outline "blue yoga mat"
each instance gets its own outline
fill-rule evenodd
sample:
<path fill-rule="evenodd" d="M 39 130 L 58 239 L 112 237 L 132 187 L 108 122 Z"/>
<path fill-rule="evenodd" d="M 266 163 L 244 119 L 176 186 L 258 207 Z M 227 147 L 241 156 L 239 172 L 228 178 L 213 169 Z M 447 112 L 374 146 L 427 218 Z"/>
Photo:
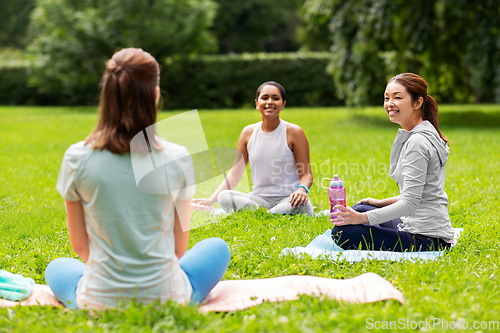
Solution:
<path fill-rule="evenodd" d="M 301 259 L 304 254 L 310 255 L 313 259 L 320 257 L 336 261 L 340 261 L 345 260 L 349 262 L 359 262 L 363 260 L 370 260 L 374 259 L 395 261 L 408 260 L 412 262 L 420 260 L 435 260 L 444 254 L 444 251 L 401 252 L 361 250 L 344 250 L 334 242 L 331 236 L 331 229 L 327 229 L 323 234 L 318 236 L 310 243 L 304 247 L 284 248 L 281 253 L 283 255 L 294 255 Z M 455 234 L 455 243 L 450 247 L 453 248 L 457 243 L 463 228 L 454 228 Z"/>

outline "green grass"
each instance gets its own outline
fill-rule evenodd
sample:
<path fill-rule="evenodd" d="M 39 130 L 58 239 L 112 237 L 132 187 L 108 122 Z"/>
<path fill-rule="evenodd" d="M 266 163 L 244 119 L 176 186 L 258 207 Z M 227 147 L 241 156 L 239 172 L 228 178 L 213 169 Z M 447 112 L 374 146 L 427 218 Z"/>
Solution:
<path fill-rule="evenodd" d="M 84 311 L 66 311 L 60 308 L 41 307 L 0 309 L 0 332 L 100 332 L 123 331 L 130 332 L 193 331 L 309 332 L 322 331 L 350 332 L 366 330 L 367 321 L 422 321 L 439 318 L 449 322 L 465 319 L 471 328 L 475 321 L 500 321 L 499 254 L 500 232 L 499 213 L 500 135 L 500 106 L 446 105 L 441 107 L 442 131 L 452 140 L 450 158 L 448 163 L 446 188 L 450 201 L 449 209 L 453 226 L 466 228 L 460 242 L 451 252 L 432 262 L 406 262 L 366 261 L 353 264 L 323 260 L 301 260 L 291 257 L 278 258 L 283 247 L 303 246 L 331 226 L 329 219 L 292 216 L 271 216 L 261 212 L 243 212 L 191 231 L 190 246 L 206 237 L 219 236 L 229 244 L 232 254 L 230 265 L 224 279 L 248 279 L 303 274 L 341 279 L 350 278 L 366 272 L 375 272 L 393 283 L 405 296 L 405 307 L 393 301 L 370 304 L 348 304 L 326 299 L 304 296 L 297 301 L 265 304 L 235 313 L 199 314 L 196 308 L 168 304 L 136 305 L 122 311 L 115 310 L 90 314 Z M 62 156 L 69 145 L 84 139 L 97 123 L 96 108 L 32 108 L 6 107 L 0 110 L 0 268 L 33 278 L 39 283 L 45 283 L 43 273 L 47 264 L 55 258 L 65 256 L 76 257 L 71 248 L 66 230 L 63 200 L 54 189 Z M 317 210 L 328 208 L 327 192 L 318 185 L 322 179 L 338 172 L 347 185 L 349 205 L 366 196 L 381 198 L 397 194 L 397 186 L 388 176 L 389 153 L 398 127 L 387 120 L 382 108 L 350 110 L 342 108 L 288 108 L 281 114 L 284 119 L 301 125 L 309 140 L 315 181 L 310 193 Z M 235 147 L 241 128 L 260 119 L 256 110 L 235 110 L 231 111 L 201 111 L 200 115 L 209 147 Z M 161 113 L 161 120 L 172 113 Z"/>

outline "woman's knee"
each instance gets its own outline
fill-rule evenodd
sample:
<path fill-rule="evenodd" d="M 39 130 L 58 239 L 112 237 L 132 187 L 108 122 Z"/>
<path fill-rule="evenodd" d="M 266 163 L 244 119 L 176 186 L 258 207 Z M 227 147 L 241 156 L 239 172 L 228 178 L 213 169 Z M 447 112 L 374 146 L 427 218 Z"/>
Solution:
<path fill-rule="evenodd" d="M 217 201 L 222 208 L 227 212 L 232 209 L 237 209 L 237 207 L 234 207 L 233 203 L 234 199 L 232 201 L 231 199 L 231 195 L 232 195 L 230 190 L 224 190 L 219 193 L 217 197 Z"/>
<path fill-rule="evenodd" d="M 71 309 L 76 309 L 77 307 L 75 297 L 76 299 L 76 291 L 78 283 L 83 275 L 85 268 L 85 264 L 78 260 L 73 258 L 58 258 L 50 262 L 45 271 L 45 280 L 57 298 L 67 307 Z"/>
<path fill-rule="evenodd" d="M 44 273 L 45 277 L 45 279 L 48 283 L 56 274 L 56 272 L 61 265 L 60 264 L 61 260 L 62 262 L 64 258 L 59 258 L 52 260 L 47 266 Z"/>
<path fill-rule="evenodd" d="M 310 199 L 311 198 L 309 198 L 305 205 L 304 210 L 305 213 L 309 216 L 313 216 L 314 214 L 314 208 Z"/>
<path fill-rule="evenodd" d="M 62 273 L 68 266 L 72 261 L 77 259 L 67 258 L 57 258 L 53 260 L 47 265 L 44 275 L 45 275 L 45 279 L 46 281 L 49 285 L 54 283 L 57 279 L 61 277 Z"/>
<path fill-rule="evenodd" d="M 213 249 L 215 253 L 219 256 L 219 259 L 228 264 L 229 264 L 230 258 L 230 250 L 228 245 L 225 241 L 220 238 L 216 237 L 213 237 L 206 240 L 207 242 L 208 240 L 211 249 Z"/>
<path fill-rule="evenodd" d="M 227 201 L 229 198 L 230 190 L 224 190 L 220 192 L 217 197 L 217 200 L 219 203 Z"/>
<path fill-rule="evenodd" d="M 345 229 L 345 227 L 339 226 L 335 226 L 332 230 L 331 235 L 334 240 L 335 240 L 341 237 Z"/>
<path fill-rule="evenodd" d="M 349 242 L 353 239 L 359 238 L 358 237 L 362 231 L 357 225 L 346 225 L 344 226 L 336 226 L 332 229 L 332 233 L 331 234 L 332 238 L 336 243 L 340 245 L 338 241 L 345 242 Z"/>
<path fill-rule="evenodd" d="M 217 197 L 217 201 L 221 207 L 225 207 L 229 202 L 230 204 L 230 195 L 231 191 L 229 190 L 224 190 L 220 192 Z"/>
<path fill-rule="evenodd" d="M 333 241 L 339 246 L 343 248 L 343 249 L 347 249 L 349 247 L 350 243 L 350 238 L 346 233 L 350 232 L 349 231 L 349 226 L 341 227 L 343 226 L 335 226 L 332 230 L 331 236 Z"/>
<path fill-rule="evenodd" d="M 207 256 L 211 258 L 217 258 L 217 262 L 229 264 L 230 256 L 230 251 L 229 247 L 225 241 L 220 238 L 216 237 L 205 239 L 199 242 L 190 250 L 188 252 L 193 255 L 200 256 Z"/>
<path fill-rule="evenodd" d="M 377 207 L 371 205 L 366 203 L 362 203 L 360 204 L 356 204 L 352 206 L 352 210 L 353 209 L 358 212 L 366 212 L 375 209 L 377 209 Z"/>
<path fill-rule="evenodd" d="M 229 190 L 224 190 L 219 193 L 217 200 L 219 204 L 227 213 L 233 211 L 238 211 L 242 209 L 248 209 L 255 210 L 259 208 L 258 203 L 250 199 L 248 195 L 237 191 Z"/>
<path fill-rule="evenodd" d="M 293 214 L 305 214 L 309 216 L 315 215 L 314 214 L 314 209 L 312 203 L 310 199 L 308 199 L 308 201 L 304 204 L 296 208 Z"/>

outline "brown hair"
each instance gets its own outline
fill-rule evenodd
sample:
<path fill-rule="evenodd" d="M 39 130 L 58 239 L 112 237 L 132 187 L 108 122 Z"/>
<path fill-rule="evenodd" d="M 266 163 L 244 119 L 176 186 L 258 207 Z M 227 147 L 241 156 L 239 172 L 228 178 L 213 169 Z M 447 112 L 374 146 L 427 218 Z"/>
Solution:
<path fill-rule="evenodd" d="M 99 108 L 99 122 L 95 129 L 85 140 L 85 144 L 91 144 L 94 149 L 106 149 L 113 153 L 123 154 L 130 151 L 130 142 L 137 133 L 156 123 L 157 112 L 156 99 L 156 88 L 159 84 L 159 65 L 152 55 L 140 49 L 128 48 L 116 52 L 108 62 L 101 83 L 101 90 Z M 149 142 L 156 148 L 160 148 L 153 135 Z"/>
<path fill-rule="evenodd" d="M 421 76 L 411 73 L 401 73 L 391 78 L 388 83 L 396 82 L 405 87 L 412 97 L 412 102 L 415 103 L 421 96 L 424 102 L 421 107 L 421 116 L 423 120 L 428 120 L 434 127 L 437 131 L 439 135 L 446 143 L 450 141 L 443 135 L 438 126 L 438 106 L 435 100 L 427 93 L 428 84 Z"/>

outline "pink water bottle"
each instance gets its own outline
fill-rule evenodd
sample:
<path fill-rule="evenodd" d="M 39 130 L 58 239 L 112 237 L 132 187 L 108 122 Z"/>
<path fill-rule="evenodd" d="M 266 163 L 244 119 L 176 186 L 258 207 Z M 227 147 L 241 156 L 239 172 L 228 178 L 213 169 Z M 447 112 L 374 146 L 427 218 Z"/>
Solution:
<path fill-rule="evenodd" d="M 323 179 L 321 185 L 323 188 L 327 189 L 327 187 L 323 186 L 323 181 L 326 179 L 331 181 L 328 188 L 329 192 L 330 206 L 330 213 L 333 213 L 341 211 L 340 209 L 334 209 L 334 206 L 341 205 L 346 206 L 346 191 L 344 187 L 343 183 L 338 177 L 338 175 L 334 175 L 333 178 L 334 179 L 326 178 Z M 338 215 L 331 215 L 330 218 L 331 220 L 342 216 Z M 334 223 L 336 222 L 331 222 Z"/>

